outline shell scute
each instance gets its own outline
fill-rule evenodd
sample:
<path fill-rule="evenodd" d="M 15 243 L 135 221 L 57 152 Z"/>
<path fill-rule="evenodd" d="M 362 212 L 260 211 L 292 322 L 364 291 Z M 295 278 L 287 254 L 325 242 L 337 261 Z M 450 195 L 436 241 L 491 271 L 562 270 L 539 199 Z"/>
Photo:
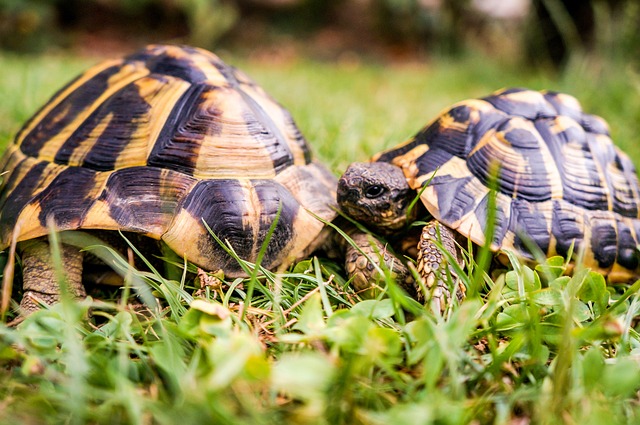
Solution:
<path fill-rule="evenodd" d="M 609 136 L 610 132 L 608 124 L 600 117 L 593 115 L 587 114 L 583 114 L 580 120 L 578 120 L 581 126 L 591 133 L 604 135 Z"/>
<path fill-rule="evenodd" d="M 114 169 L 121 153 L 140 140 L 144 143 L 148 143 L 149 136 L 148 125 L 151 106 L 145 98 L 152 95 L 141 93 L 141 86 L 137 82 L 128 85 L 112 95 L 86 119 L 81 127 L 74 131 L 60 147 L 54 158 L 54 162 L 73 166 L 80 166 L 99 171 L 105 171 Z M 159 91 L 161 87 L 156 87 L 155 92 Z"/>
<path fill-rule="evenodd" d="M 146 62 L 150 72 L 156 74 L 169 76 L 181 79 L 190 83 L 200 83 L 205 82 L 209 79 L 200 66 L 195 66 L 194 61 L 187 56 L 179 55 L 177 51 L 173 52 L 170 50 L 165 53 L 157 55 L 150 60 Z"/>
<path fill-rule="evenodd" d="M 107 210 L 101 213 L 107 213 L 117 227 L 113 227 L 103 224 L 105 220 L 97 210 L 94 216 L 90 218 L 91 222 L 85 222 L 83 227 L 92 227 L 142 232 L 158 240 L 167 229 L 181 201 L 191 187 L 195 184 L 196 180 L 186 175 L 154 167 L 130 167 L 118 170 L 110 174 L 102 191 L 96 198 L 96 203 L 103 203 Z"/>
<path fill-rule="evenodd" d="M 44 144 L 57 136 L 79 115 L 102 96 L 109 85 L 109 78 L 118 72 L 119 66 L 113 65 L 95 76 L 88 81 L 84 82 L 83 87 L 86 87 L 82 93 L 76 92 L 72 92 L 69 96 L 65 98 L 65 102 L 58 103 L 43 117 L 39 121 L 37 125 L 24 135 L 20 144 L 22 150 L 26 155 L 33 156 L 37 156 Z"/>
<path fill-rule="evenodd" d="M 285 188 L 272 180 L 241 181 L 220 179 L 199 181 L 185 198 L 180 208 L 188 215 L 179 212 L 175 215 L 178 222 L 171 227 L 183 228 L 189 223 L 204 222 L 220 240 L 227 241 L 241 258 L 250 258 L 255 259 L 279 210 L 280 216 L 266 251 L 263 266 L 272 267 L 277 260 L 288 254 L 288 249 L 295 235 L 294 222 L 300 206 L 288 193 Z M 206 264 L 223 259 L 225 272 L 232 275 L 241 273 L 241 269 L 205 231 L 192 236 L 196 239 L 193 246 L 197 246 L 197 252 L 192 254 L 200 264 Z M 162 237 L 171 246 L 175 241 L 175 234 L 171 233 Z M 188 246 L 182 249 L 193 249 Z"/>
<path fill-rule="evenodd" d="M 94 201 L 96 183 L 99 183 L 100 175 L 91 169 L 79 167 L 69 167 L 63 169 L 30 203 L 40 206 L 40 213 L 38 217 L 41 227 L 46 228 L 48 219 L 52 219 L 58 229 L 67 229 L 79 227 L 86 213 Z"/>
<path fill-rule="evenodd" d="M 511 202 L 511 221 L 507 227 L 514 230 L 514 238 L 513 245 L 521 253 L 529 254 L 529 245 L 534 244 L 538 246 L 543 253 L 548 253 L 551 241 L 551 234 L 550 230 L 552 210 L 550 201 L 540 205 L 537 205 L 526 200 L 517 198 Z M 528 259 L 533 259 L 532 255 L 527 255 Z M 500 210 L 495 213 L 500 216 Z M 500 244 L 500 240 L 496 241 Z"/>
<path fill-rule="evenodd" d="M 486 101 L 491 104 L 497 109 L 511 116 L 517 116 L 532 120 L 539 118 L 555 116 L 557 112 L 553 107 L 545 98 L 542 93 L 528 90 L 515 88 L 497 92 L 493 95 L 483 98 Z"/>
<path fill-rule="evenodd" d="M 608 165 L 606 172 L 609 178 L 612 196 L 613 210 L 623 216 L 633 218 L 639 218 L 640 195 L 638 186 L 628 183 L 636 178 L 636 170 L 633 164 L 628 157 L 616 149 L 616 153 L 614 158 Z"/>
<path fill-rule="evenodd" d="M 16 167 L 5 183 L 6 187 L 12 187 L 11 192 L 3 191 L 2 196 L 0 199 L 3 212 L 0 222 L 1 227 L 3 231 L 3 240 L 7 240 L 9 231 L 16 225 L 19 214 L 26 204 L 41 190 L 43 182 L 53 166 L 47 162 L 30 159 L 23 159 Z"/>
<path fill-rule="evenodd" d="M 556 111 L 556 115 L 568 117 L 577 122 L 581 122 L 585 114 L 583 113 L 582 108 L 578 100 L 574 97 L 568 94 L 551 91 L 544 91 L 542 93 L 547 102 L 551 104 Z"/>
<path fill-rule="evenodd" d="M 551 199 L 554 193 L 558 191 L 554 184 L 556 179 L 553 161 L 549 164 L 550 154 L 543 142 L 528 121 L 516 117 L 511 120 L 502 123 L 496 128 L 487 132 L 467 158 L 467 164 L 469 171 L 485 185 L 490 186 L 492 180 L 496 180 L 498 171 L 497 183 L 500 192 L 513 197 L 517 197 L 532 201 L 545 201 Z"/>
<path fill-rule="evenodd" d="M 608 212 L 598 212 L 589 215 L 589 227 L 591 235 L 590 242 L 590 246 L 595 260 L 600 268 L 606 270 L 613 266 L 616 261 L 618 245 L 618 238 L 616 226 L 616 218 L 611 214 L 605 214 Z"/>
<path fill-rule="evenodd" d="M 441 176 L 436 175 L 431 182 L 430 186 L 434 188 L 438 206 L 444 220 L 451 223 L 455 223 L 474 210 L 479 199 L 478 193 L 474 189 L 472 177 L 460 179 L 454 178 L 445 175 Z"/>
<path fill-rule="evenodd" d="M 45 106 L 41 112 L 35 116 L 31 123 L 34 127 L 29 130 L 32 125 L 28 125 L 18 135 L 16 141 L 26 155 L 39 157 L 44 160 L 53 161 L 60 148 L 79 127 L 83 126 L 86 120 L 111 96 L 138 79 L 148 74 L 147 70 L 140 64 L 125 65 L 115 64 L 100 72 L 88 79 L 80 77 L 50 101 L 51 108 Z"/>
<path fill-rule="evenodd" d="M 566 258 L 571 249 L 576 250 L 582 245 L 585 232 L 585 226 L 587 225 L 584 220 L 584 214 L 581 208 L 562 200 L 553 202 L 551 229 L 552 235 L 555 240 L 555 252 L 560 255 Z"/>
<path fill-rule="evenodd" d="M 635 270 L 640 266 L 640 260 L 637 254 L 637 243 L 633 228 L 629 224 L 627 220 L 621 219 L 623 220 L 617 220 L 618 240 L 617 253 L 617 262 L 626 269 Z"/>
<path fill-rule="evenodd" d="M 205 137 L 218 134 L 222 131 L 220 120 L 216 118 L 223 113 L 209 100 L 214 98 L 217 88 L 212 86 L 197 84 L 187 89 L 177 101 L 167 119 L 147 159 L 147 164 L 153 167 L 161 167 L 181 172 L 192 176 L 197 165 L 198 155 Z"/>
<path fill-rule="evenodd" d="M 495 196 L 495 202 L 494 227 L 491 244 L 499 247 L 509 232 L 510 226 L 510 221 L 513 220 L 514 213 L 513 208 L 508 199 L 501 195 L 496 193 Z M 486 237 L 485 232 L 485 223 L 487 223 L 489 212 L 488 207 L 492 194 L 488 191 L 478 193 L 477 196 L 480 201 L 476 203 L 475 207 L 469 218 L 473 217 L 473 219 L 468 219 L 472 226 L 467 231 L 470 238 L 474 241 L 478 240 L 484 241 Z"/>

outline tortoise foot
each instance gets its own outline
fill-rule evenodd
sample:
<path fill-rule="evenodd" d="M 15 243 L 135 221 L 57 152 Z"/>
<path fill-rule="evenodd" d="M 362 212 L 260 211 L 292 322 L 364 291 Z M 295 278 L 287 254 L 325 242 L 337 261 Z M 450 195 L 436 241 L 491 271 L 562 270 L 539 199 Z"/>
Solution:
<path fill-rule="evenodd" d="M 383 243 L 365 233 L 357 233 L 350 235 L 358 248 L 350 245 L 346 248 L 346 253 L 345 268 L 349 276 L 352 280 L 352 285 L 359 291 L 367 291 L 374 290 L 377 283 L 383 279 L 378 270 L 382 264 L 391 271 L 392 276 L 403 288 L 412 290 L 413 286 L 413 280 L 409 271 L 402 261 L 389 251 Z"/>
<path fill-rule="evenodd" d="M 20 306 L 23 315 L 27 315 L 41 308 L 42 304 L 51 305 L 60 301 L 61 291 L 58 273 L 54 265 L 49 245 L 45 240 L 39 239 L 29 241 L 21 246 L 21 252 L 23 264 L 23 285 L 24 291 Z M 87 297 L 82 281 L 82 254 L 78 248 L 67 245 L 61 245 L 62 264 L 64 268 L 67 288 L 71 295 L 78 298 Z"/>
<path fill-rule="evenodd" d="M 439 241 L 441 246 L 448 251 L 461 267 L 463 266 L 460 253 L 456 245 L 454 233 L 450 229 L 434 220 L 423 228 L 418 246 L 417 269 L 426 287 L 426 294 L 420 288 L 416 288 L 417 298 L 423 302 L 430 302 L 433 307 L 441 312 L 445 311 L 455 298 L 460 301 L 464 298 L 466 289 L 460 280 L 455 271 L 449 264 L 447 258 L 438 246 L 435 241 Z"/>

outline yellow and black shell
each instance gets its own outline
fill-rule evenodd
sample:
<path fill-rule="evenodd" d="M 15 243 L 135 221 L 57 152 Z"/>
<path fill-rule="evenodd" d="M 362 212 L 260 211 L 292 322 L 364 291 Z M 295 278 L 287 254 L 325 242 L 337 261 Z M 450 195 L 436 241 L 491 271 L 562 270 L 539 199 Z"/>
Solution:
<path fill-rule="evenodd" d="M 521 89 L 510 89 L 497 92 L 487 97 L 460 102 L 444 112 L 406 143 L 375 156 L 374 160 L 390 162 L 402 168 L 410 185 L 417 190 L 428 184 L 421 195 L 421 200 L 433 217 L 478 244 L 484 244 L 492 178 L 496 180 L 496 194 L 495 229 L 491 246 L 493 250 L 509 249 L 526 258 L 532 258 L 526 239 L 534 242 L 545 254 L 566 256 L 573 243 L 576 251 L 583 248 L 585 265 L 608 275 L 609 281 L 627 281 L 640 275 L 638 248 L 640 196 L 636 171 L 629 157 L 615 146 L 610 138 L 608 126 L 602 118 L 583 112 L 578 101 L 570 95 L 552 92 L 540 92 Z"/>
<path fill-rule="evenodd" d="M 323 224 L 313 214 L 327 220 L 334 218 L 336 179 L 323 165 L 313 161 L 308 145 L 289 113 L 242 72 L 226 64 L 212 53 L 194 48 L 163 45 L 153 45 L 127 57 L 104 62 L 88 70 L 54 95 L 19 132 L 2 159 L 3 179 L 0 188 L 0 248 L 7 248 L 14 236 L 19 242 L 46 235 L 48 220 L 52 220 L 57 230 L 98 229 L 137 232 L 163 241 L 178 254 L 207 269 L 223 269 L 230 275 L 241 274 L 238 264 L 229 257 L 210 235 L 206 225 L 221 239 L 228 241 L 241 258 L 254 262 L 277 213 L 279 217 L 261 265 L 271 268 L 305 254 L 317 244 Z"/>

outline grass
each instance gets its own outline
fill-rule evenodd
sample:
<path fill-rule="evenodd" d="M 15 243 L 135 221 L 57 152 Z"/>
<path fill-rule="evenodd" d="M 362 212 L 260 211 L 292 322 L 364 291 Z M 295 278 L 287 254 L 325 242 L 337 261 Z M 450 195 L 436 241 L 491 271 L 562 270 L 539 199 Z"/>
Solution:
<path fill-rule="evenodd" d="M 127 271 L 128 288 L 145 283 L 165 308 L 130 305 L 129 288 L 101 301 L 89 299 L 79 303 L 68 300 L 28 317 L 19 327 L 0 326 L 0 423 L 82 423 L 185 424 L 207 423 L 384 424 L 541 423 L 619 424 L 640 422 L 640 339 L 636 329 L 640 303 L 635 287 L 607 287 L 602 276 L 578 268 L 572 277 L 564 276 L 565 259 L 553 258 L 534 270 L 511 258 L 513 271 L 488 276 L 471 256 L 463 278 L 473 293 L 445 319 L 418 304 L 388 279 L 376 298 L 364 299 L 350 288 L 340 266 L 326 259 L 310 258 L 280 275 L 260 269 L 259 278 L 251 281 L 204 274 L 184 273 L 177 266 L 172 274 Z M 578 96 L 586 110 L 600 114 L 610 122 L 615 140 L 640 163 L 636 138 L 640 125 L 640 77 L 624 66 L 576 62 L 564 74 L 550 77 L 474 56 L 455 62 L 383 66 L 365 62 L 334 64 L 301 60 L 272 64 L 246 58 L 227 58 L 258 81 L 293 114 L 316 153 L 338 174 L 350 163 L 407 138 L 450 103 L 510 85 L 564 91 Z M 61 84 L 94 61 L 61 56 L 24 58 L 0 56 L 0 143 L 6 144 L 19 127 Z"/>

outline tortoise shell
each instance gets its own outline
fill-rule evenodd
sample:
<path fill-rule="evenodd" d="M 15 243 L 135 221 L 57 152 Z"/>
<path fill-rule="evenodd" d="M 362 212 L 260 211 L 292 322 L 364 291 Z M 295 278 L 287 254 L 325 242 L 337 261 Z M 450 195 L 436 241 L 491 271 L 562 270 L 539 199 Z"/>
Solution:
<path fill-rule="evenodd" d="M 578 101 L 570 95 L 552 92 L 540 92 L 521 89 L 507 89 L 484 98 L 460 102 L 444 112 L 406 143 L 377 155 L 373 160 L 390 162 L 401 167 L 411 187 L 417 190 L 427 184 L 420 198 L 433 217 L 478 244 L 484 244 L 491 180 L 496 178 L 492 171 L 498 168 L 496 198 L 495 229 L 491 243 L 492 250 L 509 249 L 526 258 L 533 258 L 525 243 L 527 239 L 533 242 L 547 255 L 567 255 L 572 245 L 584 250 L 584 265 L 608 275 L 609 281 L 624 281 L 639 276 L 638 239 L 640 232 L 639 210 L 640 198 L 638 180 L 634 166 L 628 156 L 613 145 L 606 122 L 599 117 L 584 113 Z"/>
<path fill-rule="evenodd" d="M 240 275 L 241 270 L 208 233 L 207 226 L 221 239 L 228 241 L 241 258 L 254 262 L 277 213 L 279 217 L 261 265 L 270 268 L 304 254 L 320 241 L 318 237 L 323 226 L 310 212 L 326 220 L 334 218 L 336 178 L 322 165 L 313 161 L 309 147 L 290 115 L 245 74 L 227 65 L 214 54 L 197 48 L 153 45 L 122 59 L 107 61 L 88 70 L 59 91 L 20 131 L 2 159 L 3 179 L 0 189 L 0 246 L 6 249 L 13 237 L 20 241 L 47 235 L 47 219 L 53 220 L 56 230 L 93 229 L 131 231 L 162 240 L 178 254 L 207 269 L 223 269 L 230 275 Z"/>

